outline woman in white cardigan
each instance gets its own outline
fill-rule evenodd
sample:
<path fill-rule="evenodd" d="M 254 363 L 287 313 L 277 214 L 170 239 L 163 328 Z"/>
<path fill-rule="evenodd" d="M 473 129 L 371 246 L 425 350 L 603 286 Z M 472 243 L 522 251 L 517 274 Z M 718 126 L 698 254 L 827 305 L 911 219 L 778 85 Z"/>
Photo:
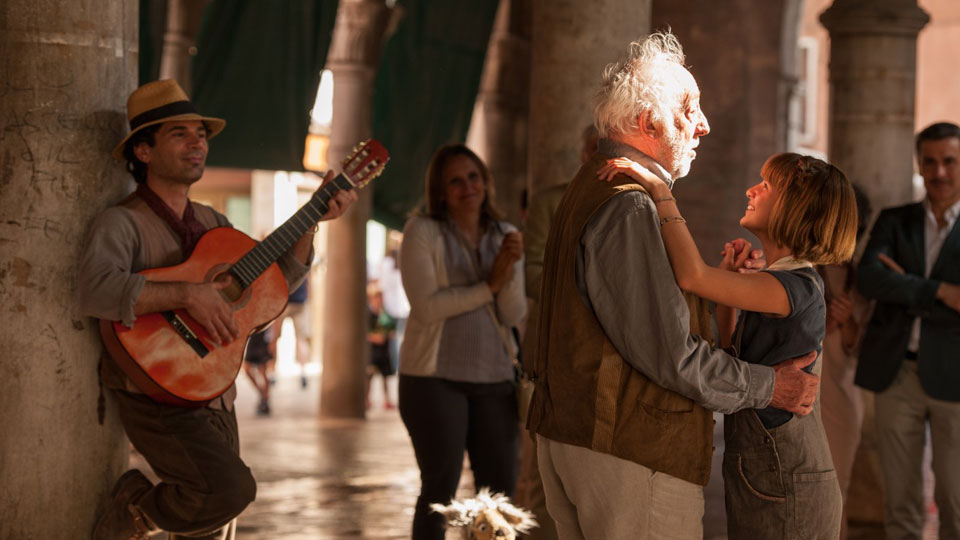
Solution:
<path fill-rule="evenodd" d="M 416 505 L 412 536 L 413 540 L 444 539 L 444 517 L 429 510 L 432 503 L 446 504 L 454 497 L 461 473 L 464 451 L 468 452 L 477 490 L 483 486 L 512 496 L 516 474 L 518 422 L 513 385 L 514 374 L 512 360 L 516 346 L 510 329 L 524 318 L 526 307 L 523 278 L 522 237 L 514 227 L 500 220 L 502 215 L 493 204 L 494 189 L 488 169 L 473 152 L 461 144 L 441 147 L 431 159 L 426 176 L 426 206 L 422 214 L 411 219 L 405 227 L 400 259 L 401 277 L 411 307 L 400 355 L 399 402 L 401 416 L 410 435 L 421 472 L 421 492 Z"/>

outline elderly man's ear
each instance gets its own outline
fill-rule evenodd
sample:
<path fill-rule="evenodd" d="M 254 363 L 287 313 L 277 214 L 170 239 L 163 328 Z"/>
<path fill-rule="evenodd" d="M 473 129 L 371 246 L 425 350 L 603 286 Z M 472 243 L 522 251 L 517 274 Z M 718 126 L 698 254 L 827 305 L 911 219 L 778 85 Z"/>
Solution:
<path fill-rule="evenodd" d="M 658 139 L 661 135 L 661 130 L 655 121 L 651 110 L 645 110 L 638 115 L 637 122 L 637 126 L 639 133 L 651 139 Z"/>

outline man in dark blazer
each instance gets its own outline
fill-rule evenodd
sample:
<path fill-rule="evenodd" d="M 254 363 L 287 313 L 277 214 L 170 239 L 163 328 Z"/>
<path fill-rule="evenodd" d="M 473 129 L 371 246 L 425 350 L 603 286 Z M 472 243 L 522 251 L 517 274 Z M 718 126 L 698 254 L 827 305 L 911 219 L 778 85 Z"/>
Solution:
<path fill-rule="evenodd" d="M 886 486 L 886 530 L 888 539 L 922 538 L 924 515 L 921 463 L 928 421 L 931 434 L 936 503 L 940 514 L 940 539 L 960 539 L 960 357 L 960 225 L 956 224 L 960 208 L 960 126 L 938 122 L 921 131 L 916 138 L 918 165 L 927 193 L 921 202 L 884 210 L 878 217 L 858 269 L 858 288 L 862 294 L 878 302 L 863 339 L 855 383 L 876 393 L 876 416 L 879 453 Z"/>

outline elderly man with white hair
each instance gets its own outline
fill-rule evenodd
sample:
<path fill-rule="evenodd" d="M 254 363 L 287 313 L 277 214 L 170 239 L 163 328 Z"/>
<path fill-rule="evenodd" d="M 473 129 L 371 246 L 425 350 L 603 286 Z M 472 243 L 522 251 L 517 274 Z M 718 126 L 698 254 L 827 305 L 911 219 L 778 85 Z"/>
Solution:
<path fill-rule="evenodd" d="M 819 379 L 800 370 L 816 353 L 771 367 L 745 363 L 711 346 L 709 316 L 703 301 L 679 291 L 658 230 L 663 223 L 650 196 L 625 175 L 608 182 L 597 181 L 597 172 L 610 158 L 630 157 L 671 184 L 688 173 L 701 138 L 711 131 L 700 105 L 700 90 L 685 66 L 681 45 L 671 33 L 657 33 L 632 44 L 629 58 L 606 68 L 593 112 L 600 137 L 598 151 L 576 174 L 557 209 L 547 242 L 538 315 L 538 340 L 529 370 L 537 382 L 527 425 L 537 435 L 539 464 L 550 513 L 561 539 L 702 538 L 703 491 L 710 474 L 714 422 L 709 409 L 726 413 L 771 405 L 800 414 L 810 413 Z"/>

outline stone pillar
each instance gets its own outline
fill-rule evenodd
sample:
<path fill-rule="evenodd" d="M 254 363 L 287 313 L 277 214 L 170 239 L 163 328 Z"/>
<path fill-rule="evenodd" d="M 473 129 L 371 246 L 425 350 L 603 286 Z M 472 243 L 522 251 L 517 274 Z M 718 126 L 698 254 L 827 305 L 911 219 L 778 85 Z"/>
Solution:
<path fill-rule="evenodd" d="M 916 0 L 835 0 L 832 6 L 821 14 L 820 20 L 830 33 L 830 92 L 829 159 L 844 171 L 852 181 L 860 183 L 868 194 L 875 210 L 907 202 L 912 199 L 912 177 L 914 169 L 914 126 L 917 35 L 930 19 L 927 13 L 919 7 Z"/>
<path fill-rule="evenodd" d="M 369 186 L 360 193 L 360 199 L 345 216 L 329 223 L 327 248 L 326 297 L 322 379 L 321 384 L 321 417 L 362 418 L 365 414 L 365 387 L 369 348 L 366 341 L 367 318 L 366 295 L 366 223 L 370 217 L 373 188 Z M 371 136 L 371 102 L 375 67 L 379 56 L 389 13 L 383 0 L 342 0 L 339 5 L 327 66 L 334 75 L 333 113 L 328 161 L 334 170 L 339 171 L 343 160 L 357 143 Z"/>
<path fill-rule="evenodd" d="M 914 170 L 914 126 L 916 71 L 916 45 L 918 33 L 930 19 L 914 0 L 836 0 L 819 18 L 830 34 L 830 89 L 828 157 L 854 181 L 862 186 L 871 200 L 875 215 L 880 209 L 912 201 L 912 178 Z M 846 511 L 849 520 L 883 523 L 882 478 L 879 473 L 875 433 L 872 427 L 873 396 L 868 396 L 863 435 L 854 466 Z"/>
<path fill-rule="evenodd" d="M 657 29 L 670 27 L 682 44 L 688 65 L 702 92 L 701 105 L 710 123 L 711 133 L 702 139 L 689 175 L 676 183 L 674 191 L 693 237 L 707 262 L 715 265 L 724 242 L 743 236 L 756 243 L 756 238 L 738 226 L 746 205 L 745 190 L 756 182 L 762 165 L 771 154 L 787 150 L 787 90 L 795 81 L 798 0 L 780 0 L 723 2 L 697 0 L 689 2 L 654 2 L 651 27 Z"/>
<path fill-rule="evenodd" d="M 135 85 L 137 69 L 137 2 L 66 3 L 49 0 L 9 0 L 0 4 L 0 244 L 0 303 L 3 313 L 0 329 L 0 487 L 0 539 L 62 538 L 88 534 L 115 481 L 126 465 L 129 452 L 110 398 L 103 425 L 98 422 L 98 362 L 102 348 L 94 321 L 80 314 L 73 300 L 77 265 L 90 219 L 133 187 L 109 151 L 126 133 L 125 102 Z"/>
<path fill-rule="evenodd" d="M 176 79 L 187 95 L 192 95 L 191 60 L 196 54 L 196 40 L 201 27 L 204 10 L 209 0 L 168 0 L 166 24 L 166 30 L 164 34 L 159 76 L 160 79 Z"/>
<path fill-rule="evenodd" d="M 507 221 L 520 225 L 521 195 L 527 184 L 527 122 L 530 99 L 529 81 L 530 65 L 530 0 L 502 0 L 499 5 L 487 53 L 479 91 L 466 143 L 486 162 L 495 182 L 497 204 L 506 214 Z"/>
<path fill-rule="evenodd" d="M 542 188 L 570 181 L 580 166 L 580 135 L 584 126 L 592 122 L 593 95 L 598 87 L 604 66 L 627 54 L 629 43 L 649 33 L 651 0 L 600 0 L 587 4 L 577 0 L 533 0 L 532 8 L 529 143 L 528 165 L 529 169 L 528 187 L 531 194 Z"/>

